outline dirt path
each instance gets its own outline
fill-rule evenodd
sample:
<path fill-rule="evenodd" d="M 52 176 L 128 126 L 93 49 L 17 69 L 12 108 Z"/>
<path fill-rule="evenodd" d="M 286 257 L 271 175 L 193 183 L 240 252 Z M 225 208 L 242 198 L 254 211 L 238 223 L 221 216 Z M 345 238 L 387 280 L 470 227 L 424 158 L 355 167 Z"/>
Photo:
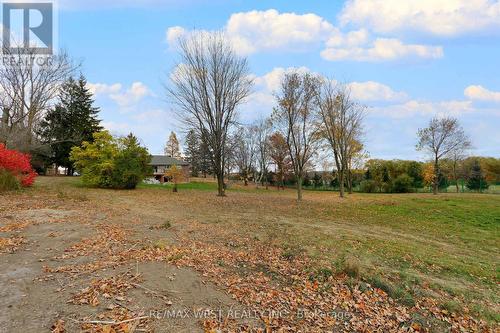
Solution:
<path fill-rule="evenodd" d="M 202 325 L 205 319 L 211 319 L 215 314 L 206 310 L 240 308 L 239 304 L 191 269 L 177 267 L 161 260 L 136 260 L 133 255 L 128 255 L 139 248 L 143 250 L 155 249 L 162 250 L 162 245 L 175 243 L 175 230 L 170 231 L 161 226 L 160 219 L 153 214 L 144 217 L 139 210 L 121 212 L 106 208 L 87 198 L 78 198 L 47 194 L 43 197 L 23 194 L 16 194 L 0 202 L 0 326 L 0 332 L 80 332 L 105 332 L 112 327 L 118 331 L 190 332 L 203 331 Z"/>

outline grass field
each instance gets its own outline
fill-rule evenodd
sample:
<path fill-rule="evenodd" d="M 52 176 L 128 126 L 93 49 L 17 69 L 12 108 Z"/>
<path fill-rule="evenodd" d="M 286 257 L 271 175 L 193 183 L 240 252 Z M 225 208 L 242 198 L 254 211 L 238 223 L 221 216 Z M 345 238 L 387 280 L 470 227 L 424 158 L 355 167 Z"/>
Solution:
<path fill-rule="evenodd" d="M 341 200 L 336 192 L 306 191 L 303 202 L 297 204 L 294 190 L 257 189 L 253 186 L 232 185 L 228 190 L 226 199 L 217 197 L 215 183 L 196 182 L 179 185 L 179 193 L 172 193 L 170 185 L 142 185 L 135 191 L 118 191 L 81 188 L 78 178 L 55 178 L 41 177 L 31 192 L 36 193 L 55 193 L 64 200 L 80 201 L 104 207 L 124 207 L 136 216 L 162 216 L 181 239 L 198 242 L 193 247 L 207 246 L 206 253 L 223 253 L 250 256 L 257 249 L 267 248 L 276 250 L 280 257 L 260 258 L 262 264 L 255 265 L 226 262 L 235 259 L 212 256 L 206 257 L 219 269 L 247 275 L 251 273 L 267 275 L 286 285 L 287 278 L 275 265 L 276 260 L 292 263 L 301 258 L 307 258 L 307 264 L 302 268 L 312 281 L 324 281 L 321 288 L 327 288 L 338 277 L 351 288 L 362 291 L 372 286 L 382 289 L 398 303 L 415 312 L 420 311 L 420 300 L 431 299 L 445 314 L 466 315 L 487 321 L 494 326 L 499 324 L 500 240 L 500 196 L 491 194 L 449 193 L 434 196 L 430 194 L 352 194 Z M 434 332 L 442 331 L 447 323 L 438 322 Z"/>
<path fill-rule="evenodd" d="M 259 203 L 254 205 L 248 199 L 248 206 L 230 205 L 223 214 L 233 218 L 216 218 L 214 213 L 206 212 L 206 218 L 211 218 L 234 228 L 277 243 L 289 256 L 307 254 L 314 258 L 316 269 L 326 273 L 352 269 L 353 283 L 364 281 L 375 283 L 404 303 L 413 304 L 415 297 L 444 292 L 449 296 L 442 300 L 442 307 L 463 311 L 464 306 L 487 320 L 499 321 L 499 315 L 495 307 L 500 301 L 498 290 L 499 275 L 500 213 L 500 196 L 485 194 L 458 194 L 448 193 L 435 196 L 428 194 L 354 194 L 341 201 L 334 192 L 307 192 L 305 203 L 297 205 L 292 201 L 293 191 L 280 192 L 249 187 L 236 186 L 228 191 L 230 200 L 241 192 L 252 197 L 260 195 Z M 191 183 L 180 185 L 180 189 L 199 190 L 216 190 L 216 183 Z M 284 199 L 287 204 L 281 206 Z"/>

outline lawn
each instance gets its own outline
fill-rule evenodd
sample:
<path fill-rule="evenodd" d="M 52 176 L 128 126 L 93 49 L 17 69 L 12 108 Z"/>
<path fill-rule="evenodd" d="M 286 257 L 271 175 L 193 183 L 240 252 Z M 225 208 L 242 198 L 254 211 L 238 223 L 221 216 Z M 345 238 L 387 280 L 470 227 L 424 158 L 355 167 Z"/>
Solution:
<path fill-rule="evenodd" d="M 351 265 L 358 266 L 360 281 L 376 281 L 401 301 L 411 303 L 416 296 L 445 292 L 449 297 L 442 299 L 443 307 L 452 306 L 461 312 L 465 306 L 480 317 L 499 322 L 498 305 L 500 300 L 498 290 L 500 261 L 498 256 L 500 240 L 500 196 L 485 194 L 458 194 L 448 193 L 435 196 L 428 194 L 354 194 L 343 200 L 339 199 L 336 192 L 307 192 L 305 201 L 298 205 L 294 200 L 294 191 L 279 192 L 274 189 L 267 190 L 235 185 L 228 190 L 228 199 L 223 212 L 208 209 L 207 200 L 199 201 L 192 208 L 198 218 L 222 224 L 247 236 L 259 237 L 280 247 L 289 255 L 298 255 L 305 253 L 314 259 L 312 271 L 316 269 L 335 272 Z M 212 182 L 195 182 L 179 185 L 180 190 L 216 191 L 216 184 Z M 169 189 L 171 185 L 141 185 L 145 189 Z M 193 200 L 200 196 L 193 193 Z"/>
<path fill-rule="evenodd" d="M 146 223 L 151 216 L 160 217 L 175 231 L 176 241 L 187 255 L 176 264 L 192 267 L 215 280 L 250 278 L 258 282 L 261 276 L 270 279 L 262 286 L 255 282 L 254 289 L 271 287 L 298 297 L 294 287 L 301 278 L 317 283 L 323 299 L 329 299 L 339 285 L 371 295 L 369 289 L 375 287 L 386 292 L 395 303 L 416 320 L 431 331 L 440 332 L 469 315 L 497 327 L 499 320 L 499 292 L 500 196 L 489 194 L 388 194 L 352 194 L 341 200 L 335 192 L 306 191 L 303 203 L 296 203 L 294 190 L 257 189 L 253 186 L 232 185 L 228 190 L 226 198 L 217 198 L 214 183 L 193 183 L 179 185 L 179 193 L 172 193 L 168 185 L 142 185 L 135 191 L 117 191 L 82 188 L 74 178 L 47 178 L 41 177 L 31 193 L 52 193 L 62 200 L 82 201 L 95 206 L 97 210 L 124 207 L 140 223 Z M 233 283 L 221 284 L 240 302 L 249 302 L 247 296 L 240 299 Z"/>

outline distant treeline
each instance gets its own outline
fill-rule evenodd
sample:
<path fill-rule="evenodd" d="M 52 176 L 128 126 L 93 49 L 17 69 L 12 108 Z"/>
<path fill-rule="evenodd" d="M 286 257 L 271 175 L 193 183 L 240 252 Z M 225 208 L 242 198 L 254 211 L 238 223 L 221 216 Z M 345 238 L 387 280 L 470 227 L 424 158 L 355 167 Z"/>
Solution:
<path fill-rule="evenodd" d="M 354 191 L 370 193 L 403 193 L 414 192 L 431 189 L 434 175 L 433 163 L 429 163 L 407 160 L 392 160 L 372 159 L 366 162 L 364 169 L 353 170 L 351 175 L 352 179 L 352 186 Z M 466 190 L 477 191 L 486 189 L 491 185 L 500 185 L 500 158 L 471 156 L 462 160 L 455 161 L 448 159 L 443 159 L 439 176 L 439 187 L 442 191 L 453 185 L 457 193 Z M 335 190 L 339 188 L 339 181 L 336 171 L 329 172 L 321 171 L 308 172 L 304 180 L 304 187 L 312 189 Z M 285 177 L 285 185 L 294 187 L 295 183 L 293 176 Z M 275 175 L 271 171 L 269 181 L 272 186 L 277 183 Z"/>

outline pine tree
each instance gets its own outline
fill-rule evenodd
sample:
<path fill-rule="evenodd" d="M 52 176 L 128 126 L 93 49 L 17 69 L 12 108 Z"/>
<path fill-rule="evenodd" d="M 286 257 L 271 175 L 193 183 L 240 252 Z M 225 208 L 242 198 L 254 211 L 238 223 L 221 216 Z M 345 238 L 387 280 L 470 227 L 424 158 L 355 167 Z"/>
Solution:
<path fill-rule="evenodd" d="M 55 107 L 47 112 L 44 119 L 41 123 L 40 135 L 44 143 L 50 145 L 52 153 L 49 162 L 68 169 L 68 174 L 72 174 L 73 170 L 73 163 L 69 160 L 69 155 L 72 147 L 81 145 L 83 141 L 93 142 L 93 133 L 101 131 L 100 121 L 98 118 L 99 108 L 93 106 L 94 102 L 92 94 L 87 87 L 87 82 L 82 74 L 78 80 L 71 78 L 62 85 L 59 95 L 59 100 Z"/>
<path fill-rule="evenodd" d="M 181 158 L 179 144 L 179 142 L 175 133 L 175 132 L 172 131 L 166 144 L 164 151 L 165 155 L 170 157 L 177 158 Z"/>
<path fill-rule="evenodd" d="M 191 175 L 197 178 L 200 171 L 200 140 L 194 129 L 191 129 L 188 133 L 186 137 L 186 150 L 185 148 L 186 161 L 190 163 L 191 167 Z"/>
<path fill-rule="evenodd" d="M 485 178 L 480 164 L 479 161 L 475 160 L 471 170 L 471 172 L 466 185 L 469 190 L 475 190 L 480 191 L 484 189 L 488 189 L 489 186 Z"/>
<path fill-rule="evenodd" d="M 200 139 L 199 158 L 199 162 L 200 174 L 201 172 L 206 179 L 207 175 L 211 174 L 213 170 L 212 165 L 212 153 L 209 146 L 203 138 Z"/>

